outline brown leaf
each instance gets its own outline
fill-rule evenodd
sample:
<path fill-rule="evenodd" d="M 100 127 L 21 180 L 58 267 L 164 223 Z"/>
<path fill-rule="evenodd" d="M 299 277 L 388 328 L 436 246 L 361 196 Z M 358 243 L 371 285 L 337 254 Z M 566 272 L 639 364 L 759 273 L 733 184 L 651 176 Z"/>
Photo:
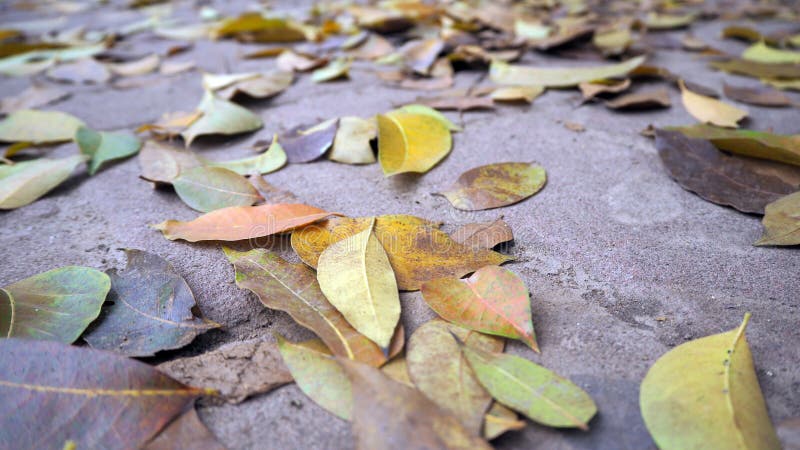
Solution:
<path fill-rule="evenodd" d="M 500 218 L 492 222 L 469 223 L 460 227 L 451 235 L 453 240 L 461 244 L 466 245 L 474 249 L 491 249 L 501 243 L 513 240 L 513 235 L 511 227 Z"/>
<path fill-rule="evenodd" d="M 671 106 L 669 95 L 665 87 L 660 89 L 642 92 L 638 92 L 621 96 L 609 101 L 605 102 L 606 107 L 618 110 L 636 110 L 662 108 L 667 108 Z"/>
<path fill-rule="evenodd" d="M 289 372 L 283 363 L 275 343 L 256 339 L 228 344 L 215 350 L 192 357 L 181 358 L 163 363 L 157 366 L 160 371 L 187 385 L 213 389 L 219 392 L 220 398 L 232 403 L 239 403 L 253 395 L 265 393 L 293 381 Z"/>
<path fill-rule="evenodd" d="M 591 100 L 598 96 L 605 94 L 614 94 L 622 92 L 628 89 L 631 84 L 631 80 L 627 78 L 620 80 L 611 80 L 600 82 L 596 81 L 588 82 L 582 82 L 578 86 L 582 93 L 584 102 Z"/>
<path fill-rule="evenodd" d="M 763 78 L 772 79 L 795 79 L 800 78 L 800 65 L 796 64 L 771 64 L 745 60 L 741 59 L 733 59 L 722 61 L 713 61 L 710 63 L 711 67 L 730 73 L 748 76 L 761 79 Z"/>
<path fill-rule="evenodd" d="M 734 100 L 745 103 L 759 106 L 780 107 L 791 106 L 793 103 L 792 99 L 782 92 L 768 87 L 752 88 L 734 86 L 724 83 L 723 90 L 725 96 Z"/>
<path fill-rule="evenodd" d="M 714 145 L 704 139 L 692 139 L 677 131 L 656 130 L 656 146 L 662 161 L 673 178 L 683 187 L 714 203 L 731 206 L 743 212 L 763 214 L 765 206 L 785 195 L 793 192 L 800 187 L 800 168 L 784 164 L 736 155 L 728 155 L 716 149 Z"/>
<path fill-rule="evenodd" d="M 290 163 L 305 163 L 313 161 L 323 156 L 333 144 L 338 127 L 338 120 L 327 121 L 313 127 L 303 126 L 299 126 L 278 137 L 280 143 L 284 150 Z"/>
<path fill-rule="evenodd" d="M 154 439 L 144 447 L 144 450 L 225 450 L 225 447 L 219 443 L 215 437 L 202 422 L 197 414 L 196 410 L 192 408 L 173 421 Z"/>
<path fill-rule="evenodd" d="M 291 192 L 279 189 L 266 181 L 258 172 L 254 173 L 251 173 L 248 179 L 254 187 L 255 187 L 265 200 L 266 203 L 300 203 L 299 199 Z"/>
<path fill-rule="evenodd" d="M 186 171 L 203 165 L 195 153 L 149 140 L 145 142 L 139 153 L 139 163 L 141 170 L 140 177 L 146 180 L 158 183 L 171 184 L 179 175 L 182 171 Z"/>
<path fill-rule="evenodd" d="M 339 358 L 339 361 L 352 383 L 354 405 L 353 412 L 353 432 L 358 450 L 420 450 L 449 449 L 478 450 L 491 448 L 485 441 L 466 430 L 455 417 L 446 413 L 418 391 L 403 384 L 394 381 L 379 370 L 363 364 Z"/>
<path fill-rule="evenodd" d="M 445 43 L 441 39 L 435 38 L 422 40 L 413 40 L 408 42 L 399 49 L 399 52 L 403 57 L 405 64 L 408 68 L 421 75 L 428 75 L 439 54 L 444 49 Z"/>

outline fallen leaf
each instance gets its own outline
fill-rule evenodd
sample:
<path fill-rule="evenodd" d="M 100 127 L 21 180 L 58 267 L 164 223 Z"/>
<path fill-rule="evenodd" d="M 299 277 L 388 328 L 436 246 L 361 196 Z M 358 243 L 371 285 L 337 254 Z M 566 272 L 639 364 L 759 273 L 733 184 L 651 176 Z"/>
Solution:
<path fill-rule="evenodd" d="M 502 87 L 495 89 L 491 92 L 490 96 L 494 101 L 511 102 L 523 101 L 527 103 L 532 103 L 534 99 L 541 95 L 545 90 L 545 88 L 540 86 L 510 86 L 508 87 Z"/>
<path fill-rule="evenodd" d="M 158 370 L 187 385 L 216 390 L 220 397 L 230 403 L 239 403 L 251 396 L 268 392 L 292 381 L 292 376 L 282 362 L 276 343 L 254 339 L 224 345 L 215 350 L 195 356 L 175 359 L 158 365 Z"/>
<path fill-rule="evenodd" d="M 583 23 L 578 24 L 564 27 L 559 25 L 558 31 L 542 39 L 528 39 L 528 44 L 541 51 L 548 51 L 562 47 L 587 37 L 594 32 L 596 26 Z"/>
<path fill-rule="evenodd" d="M 227 248 L 223 248 L 228 260 L 235 266 L 237 286 L 253 291 L 266 307 L 287 312 L 296 322 L 317 334 L 332 352 L 336 355 L 361 361 L 377 367 L 386 361 L 386 357 L 377 345 L 356 331 L 334 307 L 321 291 L 314 272 L 302 264 L 293 264 L 286 261 L 279 256 L 264 249 L 255 249 L 248 252 L 238 252 Z"/>
<path fill-rule="evenodd" d="M 628 77 L 622 80 L 606 80 L 582 82 L 578 86 L 582 94 L 584 102 L 591 100 L 598 96 L 609 93 L 614 94 L 622 92 L 628 89 L 631 85 L 631 81 Z"/>
<path fill-rule="evenodd" d="M 709 63 L 711 67 L 730 73 L 748 76 L 757 78 L 776 79 L 788 79 L 790 80 L 800 78 L 800 64 L 774 64 L 762 63 L 740 59 L 729 59 L 731 60 L 713 61 Z"/>
<path fill-rule="evenodd" d="M 196 167 L 200 167 L 203 163 L 198 156 L 189 151 L 165 145 L 148 139 L 145 143 L 139 153 L 139 162 L 141 170 L 141 178 L 150 181 L 160 183 L 171 184 L 178 176 L 183 171 L 187 171 Z"/>
<path fill-rule="evenodd" d="M 762 33 L 750 27 L 738 25 L 726 26 L 722 31 L 721 36 L 724 38 L 730 38 L 742 40 L 748 42 L 757 42 L 763 39 Z"/>
<path fill-rule="evenodd" d="M 437 229 L 435 224 L 417 217 L 405 215 L 387 215 L 376 217 L 374 234 L 386 251 L 400 290 L 418 290 L 425 281 L 442 277 L 459 277 L 490 264 L 501 264 L 514 258 L 489 250 L 478 250 L 456 243 L 445 233 Z M 370 218 L 352 218 L 336 217 L 315 225 L 296 230 L 292 234 L 291 241 L 292 247 L 304 262 L 312 267 L 317 267 L 320 254 L 330 245 L 364 230 L 370 222 Z"/>
<path fill-rule="evenodd" d="M 488 352 L 478 348 L 468 346 L 459 341 L 462 351 L 479 381 L 495 400 L 541 424 L 553 427 L 578 428 L 588 431 L 588 423 L 597 411 L 597 407 L 589 395 L 575 384 L 551 371 L 526 359 L 512 355 Z"/>
<path fill-rule="evenodd" d="M 266 17 L 259 12 L 246 12 L 237 17 L 225 19 L 218 24 L 213 32 L 216 37 L 229 37 L 233 36 L 245 41 L 265 43 L 278 43 L 295 42 L 305 40 L 305 34 L 298 24 L 286 19 Z"/>
<path fill-rule="evenodd" d="M 451 121 L 442 113 L 434 109 L 424 105 L 414 104 L 411 104 L 400 107 L 399 110 L 413 114 L 421 114 L 429 116 L 445 125 L 450 131 L 461 131 L 462 129 Z"/>
<path fill-rule="evenodd" d="M 184 413 L 172 422 L 154 439 L 145 446 L 143 450 L 170 450 L 181 449 L 204 450 L 225 450 L 225 447 L 218 442 L 215 437 L 202 422 L 197 414 L 196 410 L 193 408 Z"/>
<path fill-rule="evenodd" d="M 297 127 L 278 137 L 280 144 L 284 150 L 290 163 L 305 163 L 313 161 L 323 156 L 333 144 L 337 133 L 338 125 L 338 119 L 332 119 L 310 128 L 303 126 Z"/>
<path fill-rule="evenodd" d="M 316 83 L 326 82 L 349 77 L 348 72 L 352 64 L 350 60 L 346 58 L 339 58 L 330 62 L 324 67 L 315 70 L 311 75 L 311 80 Z"/>
<path fill-rule="evenodd" d="M 321 290 L 329 300 L 354 328 L 384 349 L 388 348 L 400 316 L 400 303 L 396 279 L 387 255 L 381 243 L 372 233 L 376 219 L 372 218 L 368 227 L 362 231 L 333 244 L 326 248 L 319 257 L 317 269 L 317 277 Z"/>
<path fill-rule="evenodd" d="M 96 61 L 92 58 L 85 58 L 72 62 L 62 63 L 49 70 L 47 74 L 48 78 L 58 81 L 64 81 L 78 84 L 82 83 L 93 84 L 101 84 L 106 82 L 111 78 L 111 74 L 105 65 Z"/>
<path fill-rule="evenodd" d="M 505 343 L 502 339 L 480 334 L 447 322 L 435 319 L 420 326 L 409 339 L 406 358 L 409 374 L 416 387 L 443 410 L 459 419 L 464 427 L 475 435 L 479 435 L 484 418 L 484 413 L 493 399 L 483 388 L 474 376 L 465 358 L 461 353 L 457 342 L 453 338 L 454 334 L 468 345 L 492 352 L 502 352 Z"/>
<path fill-rule="evenodd" d="M 248 179 L 259 192 L 261 196 L 265 199 L 265 203 L 299 203 L 299 199 L 292 193 L 288 191 L 280 189 L 265 181 L 261 175 L 257 173 L 251 173 Z"/>
<path fill-rule="evenodd" d="M 391 360 L 381 367 L 381 371 L 395 381 L 399 382 L 413 388 L 414 386 L 413 382 L 412 382 L 408 373 L 408 368 L 406 358 L 403 356 L 399 356 Z"/>
<path fill-rule="evenodd" d="M 122 273 L 113 268 L 107 272 L 111 280 L 111 289 L 108 296 L 109 306 L 104 307 L 99 318 L 82 338 L 93 348 L 113 351 L 128 356 L 152 356 L 158 351 L 180 348 L 190 343 L 196 336 L 220 325 L 195 316 L 192 310 L 197 308 L 193 294 L 185 281 L 168 262 L 159 256 L 139 250 L 125 249 L 128 264 Z"/>
<path fill-rule="evenodd" d="M 261 174 L 265 174 L 276 171 L 285 165 L 287 160 L 287 155 L 278 141 L 277 135 L 273 137 L 272 142 L 266 151 L 259 155 L 247 158 L 228 161 L 213 161 L 201 159 L 208 167 L 222 168 L 229 170 L 241 175 L 249 175 L 253 173 Z"/>
<path fill-rule="evenodd" d="M 525 427 L 526 423 L 518 418 L 516 412 L 504 406 L 500 403 L 494 402 L 485 416 L 483 431 L 483 437 L 488 440 L 494 439 L 508 431 L 519 430 Z"/>
<path fill-rule="evenodd" d="M 569 130 L 574 132 L 581 133 L 586 131 L 586 127 L 583 125 L 579 123 L 569 121 L 565 121 L 567 122 L 564 122 L 564 127 Z"/>
<path fill-rule="evenodd" d="M 386 39 L 379 35 L 374 33 L 370 33 L 367 39 L 359 46 L 346 52 L 348 55 L 356 59 L 374 60 L 393 53 L 395 50 L 394 46 Z"/>
<path fill-rule="evenodd" d="M 709 140 L 718 148 L 729 152 L 746 156 L 777 161 L 800 166 L 800 135 L 781 135 L 751 130 L 733 130 L 704 125 L 697 125 L 689 127 L 668 127 L 667 130 L 678 131 L 689 137 Z"/>
<path fill-rule="evenodd" d="M 394 110 L 385 114 L 377 116 L 378 128 L 378 158 L 385 176 L 389 176 L 409 172 L 423 173 L 428 171 L 446 156 L 452 148 L 452 139 L 450 131 L 446 125 L 431 115 L 418 113 L 413 113 L 406 110 Z"/>
<path fill-rule="evenodd" d="M 261 118 L 250 111 L 236 104 L 216 97 L 213 93 L 206 91 L 203 99 L 196 109 L 204 114 L 194 121 L 181 134 L 188 148 L 197 136 L 213 134 L 232 135 L 256 130 L 264 126 Z"/>
<path fill-rule="evenodd" d="M 762 87 L 758 88 L 753 88 L 734 86 L 724 83 L 723 86 L 723 91 L 726 97 L 741 102 L 754 105 L 772 107 L 782 107 L 794 105 L 792 99 L 785 94 L 774 89 Z"/>
<path fill-rule="evenodd" d="M 352 414 L 352 390 L 350 381 L 342 368 L 336 360 L 324 347 L 311 348 L 305 345 L 292 343 L 277 335 L 278 347 L 285 363 L 298 387 L 313 401 L 324 409 L 342 419 L 350 421 Z"/>
<path fill-rule="evenodd" d="M 639 56 L 617 64 L 588 67 L 566 68 L 542 68 L 513 65 L 498 61 L 493 61 L 490 68 L 490 77 L 493 82 L 504 85 L 555 87 L 565 87 L 576 86 L 583 82 L 623 76 L 645 62 L 645 56 Z"/>
<path fill-rule="evenodd" d="M 181 132 L 191 125 L 203 115 L 203 111 L 196 111 L 192 112 L 177 112 L 165 113 L 156 123 L 143 125 L 137 128 L 136 132 L 143 132 L 148 131 L 153 138 L 164 140 L 179 136 Z"/>
<path fill-rule="evenodd" d="M 12 96 L 7 96 L 0 100 L 0 113 L 5 114 L 10 114 L 18 110 L 35 108 L 52 103 L 70 96 L 70 93 L 52 86 L 34 84 L 16 95 Z"/>
<path fill-rule="evenodd" d="M 431 38 L 429 39 L 409 41 L 398 50 L 403 59 L 404 65 L 416 73 L 423 75 L 429 75 L 430 71 L 438 56 L 445 47 L 445 42 L 437 38 Z"/>
<path fill-rule="evenodd" d="M 546 181 L 545 169 L 538 165 L 527 163 L 495 163 L 471 169 L 463 173 L 449 189 L 438 194 L 447 198 L 456 209 L 469 211 L 489 209 L 505 206 L 516 203 L 537 193 L 544 185 Z"/>
<path fill-rule="evenodd" d="M 85 162 L 85 157 L 81 155 L 74 155 L 69 157 L 57 159 L 42 158 L 29 161 L 19 162 L 12 165 L 0 164 L 0 210 L 18 208 L 33 202 L 59 185 L 70 176 L 77 166 Z"/>
<path fill-rule="evenodd" d="M 697 19 L 697 14 L 693 13 L 679 15 L 650 12 L 647 16 L 644 22 L 647 28 L 653 30 L 669 30 L 687 27 Z"/>
<path fill-rule="evenodd" d="M 512 229 L 506 222 L 500 218 L 492 222 L 470 223 L 459 227 L 451 236 L 453 240 L 459 243 L 470 247 L 476 250 L 487 249 L 491 249 L 501 243 L 510 241 L 514 239 Z"/>
<path fill-rule="evenodd" d="M 796 192 L 779 199 L 767 205 L 762 223 L 764 227 L 764 232 L 762 237 L 754 244 L 758 246 L 773 246 L 796 245 L 800 244 L 800 192 Z"/>
<path fill-rule="evenodd" d="M 76 448 L 139 448 L 151 439 L 199 395 L 204 394 L 202 390 L 188 387 L 169 378 L 147 364 L 103 351 L 51 342 L 11 338 L 0 340 L 0 395 L 3 399 L 4 414 L 0 415 L 0 428 L 7 430 L 17 429 L 25 423 L 25 432 L 0 434 L 0 446 L 7 448 L 63 448 L 68 441 L 72 441 Z"/>
<path fill-rule="evenodd" d="M 415 103 L 423 105 L 440 110 L 455 110 L 459 111 L 480 110 L 494 109 L 494 101 L 492 97 L 482 96 L 470 96 L 443 96 L 427 98 L 416 98 Z"/>
<path fill-rule="evenodd" d="M 75 140 L 79 147 L 81 153 L 90 158 L 88 166 L 90 174 L 94 174 L 105 162 L 130 156 L 137 153 L 142 145 L 140 140 L 132 133 L 128 131 L 106 132 L 98 132 L 83 126 L 76 131 Z"/>
<path fill-rule="evenodd" d="M 785 81 L 781 80 L 761 79 L 762 82 L 769 85 L 781 90 L 789 90 L 800 91 L 800 79 Z"/>
<path fill-rule="evenodd" d="M 778 49 L 770 47 L 761 40 L 746 49 L 741 55 L 741 59 L 760 63 L 771 64 L 800 64 L 800 52 Z"/>
<path fill-rule="evenodd" d="M 365 120 L 358 117 L 349 116 L 339 118 L 338 126 L 330 154 L 328 155 L 328 159 L 339 162 L 350 164 L 370 164 L 376 161 L 375 155 L 369 142 L 377 137 L 377 123 L 373 120 Z"/>
<path fill-rule="evenodd" d="M 153 72 L 159 67 L 160 61 L 160 57 L 156 54 L 152 54 L 137 60 L 120 63 L 109 63 L 105 66 L 115 75 L 127 77 L 144 75 Z"/>
<path fill-rule="evenodd" d="M 172 182 L 176 192 L 183 202 L 193 209 L 203 212 L 208 212 L 224 208 L 242 206 L 249 206 L 261 200 L 259 193 L 242 175 L 228 169 L 220 167 L 197 167 L 181 172 Z"/>
<path fill-rule="evenodd" d="M 379 370 L 353 361 L 340 359 L 340 364 L 352 383 L 353 397 L 353 432 L 358 450 L 387 449 L 399 450 L 414 449 L 444 449 L 475 450 L 491 448 L 487 443 L 464 428 L 455 417 L 443 411 L 420 392 L 403 384 L 394 381 Z"/>
<path fill-rule="evenodd" d="M 205 74 L 203 84 L 209 89 L 215 91 L 219 97 L 230 100 L 240 95 L 262 99 L 274 97 L 284 91 L 293 83 L 294 77 L 293 73 L 284 71 L 277 70 L 271 72 L 244 74 L 218 75 L 216 80 L 211 74 Z"/>
<path fill-rule="evenodd" d="M 765 402 L 759 387 L 751 353 L 744 333 L 751 314 L 747 313 L 741 326 L 733 330 L 687 342 L 674 348 L 659 358 L 649 370 L 640 387 L 640 405 L 644 422 L 657 445 L 663 449 L 706 448 L 727 448 L 780 449 L 781 445 L 770 420 Z"/>
<path fill-rule="evenodd" d="M 317 58 L 307 55 L 297 53 L 290 50 L 286 50 L 280 54 L 276 60 L 276 65 L 280 70 L 288 72 L 307 72 L 321 67 L 327 63 L 327 59 L 323 58 Z"/>
<path fill-rule="evenodd" d="M 164 61 L 161 65 L 159 69 L 159 74 L 167 76 L 170 76 L 189 71 L 196 68 L 196 63 L 193 61 Z"/>
<path fill-rule="evenodd" d="M 41 273 L 0 288 L 0 337 L 16 337 L 30 339 L 51 340 L 69 344 L 75 341 L 98 315 L 110 287 L 110 282 L 107 275 L 97 270 L 85 267 L 68 266 Z"/>
<path fill-rule="evenodd" d="M 82 121 L 69 114 L 57 111 L 19 110 L 8 115 L 4 120 L 0 121 L 0 142 L 30 142 L 34 144 L 45 144 L 69 141 L 73 139 L 78 128 L 84 125 Z"/>
<path fill-rule="evenodd" d="M 669 95 L 665 88 L 659 88 L 661 89 L 633 93 L 620 96 L 605 102 L 606 107 L 617 110 L 636 110 L 660 108 L 667 108 L 671 106 Z"/>
<path fill-rule="evenodd" d="M 670 174 L 681 186 L 707 200 L 719 204 L 733 207 L 743 212 L 763 214 L 766 205 L 800 188 L 800 168 L 773 162 L 735 155 L 727 155 L 719 151 L 707 140 L 690 138 L 677 131 L 656 130 L 656 145 L 661 159 Z"/>
<path fill-rule="evenodd" d="M 633 42 L 631 31 L 628 26 L 615 26 L 596 30 L 595 29 L 592 40 L 592 44 L 597 48 L 605 55 L 618 55 L 624 53 Z"/>
<path fill-rule="evenodd" d="M 446 320 L 475 331 L 521 340 L 534 350 L 539 352 L 531 316 L 531 303 L 528 290 L 522 280 L 510 270 L 497 266 L 484 266 L 466 280 L 454 278 L 439 278 L 424 283 L 420 289 L 426 303 L 440 316 Z"/>
<path fill-rule="evenodd" d="M 743 110 L 731 105 L 712 98 L 695 93 L 687 89 L 682 80 L 679 84 L 681 91 L 683 104 L 687 111 L 700 122 L 727 128 L 738 128 L 738 122 L 747 116 L 747 111 Z"/>

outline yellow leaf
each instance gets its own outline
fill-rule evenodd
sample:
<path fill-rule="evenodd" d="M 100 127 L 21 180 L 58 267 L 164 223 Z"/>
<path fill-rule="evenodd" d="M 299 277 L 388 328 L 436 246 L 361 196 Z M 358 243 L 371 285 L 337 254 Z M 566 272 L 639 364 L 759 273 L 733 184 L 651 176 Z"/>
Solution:
<path fill-rule="evenodd" d="M 400 110 L 395 110 L 383 115 L 377 116 L 379 130 L 378 135 L 379 161 L 386 176 L 409 172 L 425 173 L 446 156 L 451 151 L 452 141 L 450 131 L 446 125 L 432 116 L 425 114 L 412 113 Z"/>
<path fill-rule="evenodd" d="M 693 92 L 687 89 L 683 80 L 679 80 L 679 84 L 682 94 L 682 100 L 685 108 L 691 115 L 701 122 L 722 127 L 734 128 L 738 128 L 738 122 L 748 115 L 747 111 L 741 109 L 713 98 L 701 95 Z"/>
<path fill-rule="evenodd" d="M 322 291 L 329 300 L 344 316 L 354 328 L 383 348 L 388 348 L 400 315 L 400 305 L 397 283 L 387 255 L 381 243 L 372 233 L 376 219 L 372 218 L 369 225 L 365 230 L 331 245 L 320 255 L 317 276 Z"/>

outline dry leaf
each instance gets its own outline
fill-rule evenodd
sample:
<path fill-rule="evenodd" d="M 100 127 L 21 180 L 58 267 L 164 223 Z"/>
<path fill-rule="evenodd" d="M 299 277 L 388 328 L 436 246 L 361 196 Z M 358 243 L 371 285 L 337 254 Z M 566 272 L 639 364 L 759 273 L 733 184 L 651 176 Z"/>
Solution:
<path fill-rule="evenodd" d="M 154 439 L 145 446 L 143 450 L 171 450 L 180 449 L 203 450 L 225 450 L 225 447 L 218 442 L 215 437 L 206 427 L 199 418 L 195 409 L 192 408 L 173 421 Z"/>
<path fill-rule="evenodd" d="M 0 122 L 0 142 L 29 142 L 33 144 L 45 144 L 69 141 L 73 139 L 78 128 L 84 125 L 81 120 L 69 114 L 57 111 L 20 110 L 12 113 Z"/>
<path fill-rule="evenodd" d="M 576 86 L 583 82 L 623 76 L 645 62 L 645 56 L 640 56 L 617 64 L 589 67 L 567 68 L 541 68 L 511 65 L 498 61 L 493 61 L 490 70 L 490 77 L 496 84 L 507 85 L 554 87 L 565 87 Z"/>
<path fill-rule="evenodd" d="M 439 96 L 441 97 L 421 98 L 416 98 L 415 103 L 424 105 L 439 110 L 454 110 L 461 111 L 494 109 L 494 102 L 492 97 L 480 96 Z"/>
<path fill-rule="evenodd" d="M 633 93 L 620 96 L 605 102 L 606 107 L 617 110 L 636 110 L 660 108 L 667 108 L 671 106 L 669 95 L 665 87 L 660 89 Z"/>
<path fill-rule="evenodd" d="M 331 151 L 327 159 L 339 162 L 350 164 L 370 164 L 376 161 L 375 155 L 369 142 L 377 137 L 377 125 L 375 120 L 365 120 L 358 117 L 346 116 L 339 119 L 338 127 Z"/>
<path fill-rule="evenodd" d="M 752 157 L 772 160 L 794 165 L 800 166 L 800 135 L 781 135 L 751 130 L 733 130 L 704 125 L 697 125 L 689 127 L 668 127 L 667 130 L 679 131 L 688 137 L 705 139 L 710 141 L 718 148 L 733 153 Z"/>
<path fill-rule="evenodd" d="M 447 125 L 431 115 L 398 110 L 394 110 L 382 115 L 377 115 L 378 127 L 378 158 L 385 176 L 390 176 L 407 172 L 423 173 L 428 171 L 446 156 L 450 152 L 452 145 L 452 138 Z"/>
<path fill-rule="evenodd" d="M 734 100 L 745 103 L 754 105 L 772 107 L 782 107 L 794 105 L 792 99 L 785 94 L 774 89 L 764 87 L 758 88 L 751 88 L 734 86 L 724 83 L 723 90 L 725 96 Z"/>
<path fill-rule="evenodd" d="M 285 152 L 290 163 L 305 163 L 313 161 L 323 156 L 333 144 L 337 133 L 338 125 L 338 119 L 331 119 L 331 120 L 323 122 L 313 127 L 299 126 L 278 137 L 281 146 Z"/>
<path fill-rule="evenodd" d="M 485 249 L 491 249 L 501 243 L 513 240 L 513 234 L 510 226 L 500 218 L 492 222 L 476 223 L 471 223 L 461 226 L 451 235 L 454 241 L 468 246 L 476 250 Z"/>
<path fill-rule="evenodd" d="M 179 175 L 172 181 L 175 191 L 184 203 L 195 210 L 202 212 L 209 212 L 223 208 L 241 206 L 249 206 L 263 200 L 257 190 L 241 175 L 231 170 L 220 167 L 209 167 L 202 166 L 180 171 Z"/>
<path fill-rule="evenodd" d="M 523 101 L 527 103 L 532 103 L 534 99 L 541 95 L 545 91 L 545 87 L 529 86 L 511 86 L 507 87 L 502 87 L 494 89 L 491 93 L 490 96 L 493 100 L 503 102 L 514 102 Z"/>
<path fill-rule="evenodd" d="M 18 110 L 30 109 L 35 108 L 49 104 L 65 98 L 72 94 L 52 86 L 40 85 L 34 84 L 16 95 L 8 96 L 0 100 L 0 113 L 5 114 L 10 114 Z"/>
<path fill-rule="evenodd" d="M 535 164 L 523 163 L 496 163 L 471 169 L 461 175 L 451 188 L 438 194 L 446 197 L 455 208 L 468 211 L 496 208 L 516 203 L 537 193 L 544 185 L 546 181 L 545 169 Z"/>
<path fill-rule="evenodd" d="M 762 221 L 764 228 L 763 236 L 754 244 L 758 246 L 765 246 L 772 245 L 776 246 L 791 245 L 800 245 L 800 192 L 796 192 L 779 199 L 767 205 L 764 217 Z"/>
<path fill-rule="evenodd" d="M 197 136 L 213 134 L 232 135 L 256 130 L 264 126 L 261 118 L 245 108 L 225 100 L 218 98 L 210 91 L 206 91 L 203 99 L 196 109 L 204 114 L 190 124 L 181 134 L 188 148 Z"/>
<path fill-rule="evenodd" d="M 105 66 L 91 58 L 85 58 L 74 62 L 69 62 L 60 64 L 49 70 L 47 74 L 48 78 L 58 81 L 64 81 L 77 84 L 81 83 L 100 84 L 107 82 L 111 78 L 111 74 Z"/>
<path fill-rule="evenodd" d="M 525 421 L 520 420 L 515 412 L 499 403 L 495 402 L 486 414 L 483 431 L 484 438 L 488 440 L 492 440 L 508 431 L 518 430 L 523 429 L 526 425 Z"/>
<path fill-rule="evenodd" d="M 738 128 L 738 122 L 747 116 L 747 111 L 737 108 L 736 107 L 712 98 L 695 93 L 687 89 L 682 79 L 679 83 L 681 91 L 683 104 L 687 111 L 694 117 L 701 122 L 722 127 L 734 128 Z"/>
<path fill-rule="evenodd" d="M 598 96 L 609 93 L 610 94 L 614 94 L 622 92 L 626 90 L 630 87 L 631 83 L 630 78 L 626 78 L 622 80 L 595 81 L 587 82 L 583 82 L 578 85 L 583 97 L 584 102 L 591 100 Z"/>
<path fill-rule="evenodd" d="M 69 177 L 78 165 L 82 164 L 87 158 L 83 155 L 74 155 L 70 157 L 55 159 L 43 158 L 16 163 L 12 165 L 0 164 L 0 210 L 15 209 L 33 202 L 59 185 Z"/>

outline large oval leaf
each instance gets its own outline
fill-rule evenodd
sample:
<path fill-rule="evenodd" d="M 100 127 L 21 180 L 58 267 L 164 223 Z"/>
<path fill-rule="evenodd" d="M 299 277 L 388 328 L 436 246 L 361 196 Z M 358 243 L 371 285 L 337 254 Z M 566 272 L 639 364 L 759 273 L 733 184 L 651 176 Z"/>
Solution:
<path fill-rule="evenodd" d="M 642 382 L 640 393 L 640 404 L 644 422 L 660 449 L 757 449 L 761 450 L 780 449 L 781 445 L 769 417 L 754 368 L 752 356 L 744 333 L 750 316 L 747 314 L 741 326 L 733 330 L 688 342 L 673 349 L 661 357 L 650 369 Z"/>
<path fill-rule="evenodd" d="M 596 406 L 588 394 L 570 381 L 561 377 L 549 370 L 526 359 L 511 355 L 488 352 L 462 344 L 462 350 L 480 383 L 487 389 L 496 400 L 541 424 L 556 427 L 575 427 L 588 430 L 588 422 L 597 412 Z"/>
<path fill-rule="evenodd" d="M 0 165 L 0 209 L 14 209 L 28 204 L 36 200 L 66 180 L 75 169 L 79 165 L 85 161 L 85 157 L 81 154 L 59 159 L 40 158 L 35 160 L 21 162 L 11 165 Z"/>
<path fill-rule="evenodd" d="M 75 341 L 92 321 L 99 315 L 101 307 L 110 289 L 110 281 L 107 275 L 97 270 L 85 267 L 68 266 L 41 273 L 4 287 L 0 291 L 0 337 L 17 337 L 31 339 L 51 340 L 69 344 Z"/>
<path fill-rule="evenodd" d="M 62 449 L 68 441 L 74 442 L 76 448 L 128 449 L 141 447 L 151 439 L 199 395 L 210 392 L 185 386 L 162 374 L 149 365 L 108 352 L 50 342 L 3 338 L 0 342 L 0 416 L 0 448 Z"/>
<path fill-rule="evenodd" d="M 603 65 L 592 67 L 560 68 L 543 68 L 511 65 L 498 60 L 493 61 L 490 68 L 490 79 L 496 83 L 504 85 L 527 86 L 562 87 L 575 86 L 583 82 L 610 78 L 621 77 L 642 64 L 647 56 L 640 56 L 617 64 Z"/>
<path fill-rule="evenodd" d="M 519 277 L 509 270 L 496 266 L 487 266 L 477 271 L 468 279 L 444 278 L 429 281 L 422 285 L 421 292 L 426 303 L 444 319 L 476 331 L 522 340 L 534 350 L 539 351 L 534 332 L 529 294 L 525 285 Z"/>
<path fill-rule="evenodd" d="M 402 110 L 395 110 L 383 115 L 377 115 L 378 127 L 378 142 L 379 154 L 378 158 L 385 176 L 389 176 L 407 172 L 423 173 L 428 171 L 448 154 L 452 147 L 452 140 L 449 128 L 440 120 L 427 114 L 413 113 Z"/>
<path fill-rule="evenodd" d="M 197 167 L 181 172 L 172 183 L 178 196 L 190 207 L 201 212 L 208 212 L 227 207 L 244 206 L 250 206 L 259 201 L 261 197 L 257 190 L 241 175 L 233 171 L 219 167 Z"/>
<path fill-rule="evenodd" d="M 91 347 L 110 350 L 129 356 L 151 356 L 158 351 L 183 347 L 193 340 L 196 336 L 218 326 L 216 323 L 194 316 L 192 309 L 196 307 L 195 299 L 187 283 L 174 269 L 171 264 L 159 256 L 139 250 L 127 249 L 128 264 L 123 272 L 112 269 L 108 271 L 111 282 L 109 301 L 113 303 L 104 309 L 101 317 L 84 337 Z"/>
<path fill-rule="evenodd" d="M 387 255 L 381 243 L 373 234 L 375 219 L 371 218 L 368 227 L 362 231 L 331 245 L 320 255 L 317 276 L 321 290 L 332 304 L 340 311 L 351 325 L 382 348 L 388 348 L 400 315 L 400 302 L 396 279 Z"/>
<path fill-rule="evenodd" d="M 82 121 L 69 114 L 57 111 L 21 110 L 13 113 L 0 122 L 0 141 L 7 142 L 53 143 L 69 141 L 73 139 L 78 128 L 84 125 Z"/>
<path fill-rule="evenodd" d="M 487 265 L 501 264 L 514 258 L 486 249 L 475 249 L 455 242 L 445 233 L 437 229 L 434 223 L 414 216 L 404 215 L 388 215 L 376 217 L 374 234 L 381 243 L 386 251 L 400 290 L 418 290 L 425 281 L 442 277 L 459 277 Z M 370 218 L 353 218 L 337 217 L 318 224 L 294 231 L 291 238 L 291 245 L 305 263 L 317 268 L 319 256 L 328 246 L 363 230 L 369 223 Z"/>
<path fill-rule="evenodd" d="M 546 181 L 545 169 L 538 165 L 526 163 L 495 163 L 474 168 L 462 173 L 451 188 L 440 194 L 446 197 L 455 208 L 468 211 L 495 208 L 512 204 L 532 196 L 542 188 Z"/>

